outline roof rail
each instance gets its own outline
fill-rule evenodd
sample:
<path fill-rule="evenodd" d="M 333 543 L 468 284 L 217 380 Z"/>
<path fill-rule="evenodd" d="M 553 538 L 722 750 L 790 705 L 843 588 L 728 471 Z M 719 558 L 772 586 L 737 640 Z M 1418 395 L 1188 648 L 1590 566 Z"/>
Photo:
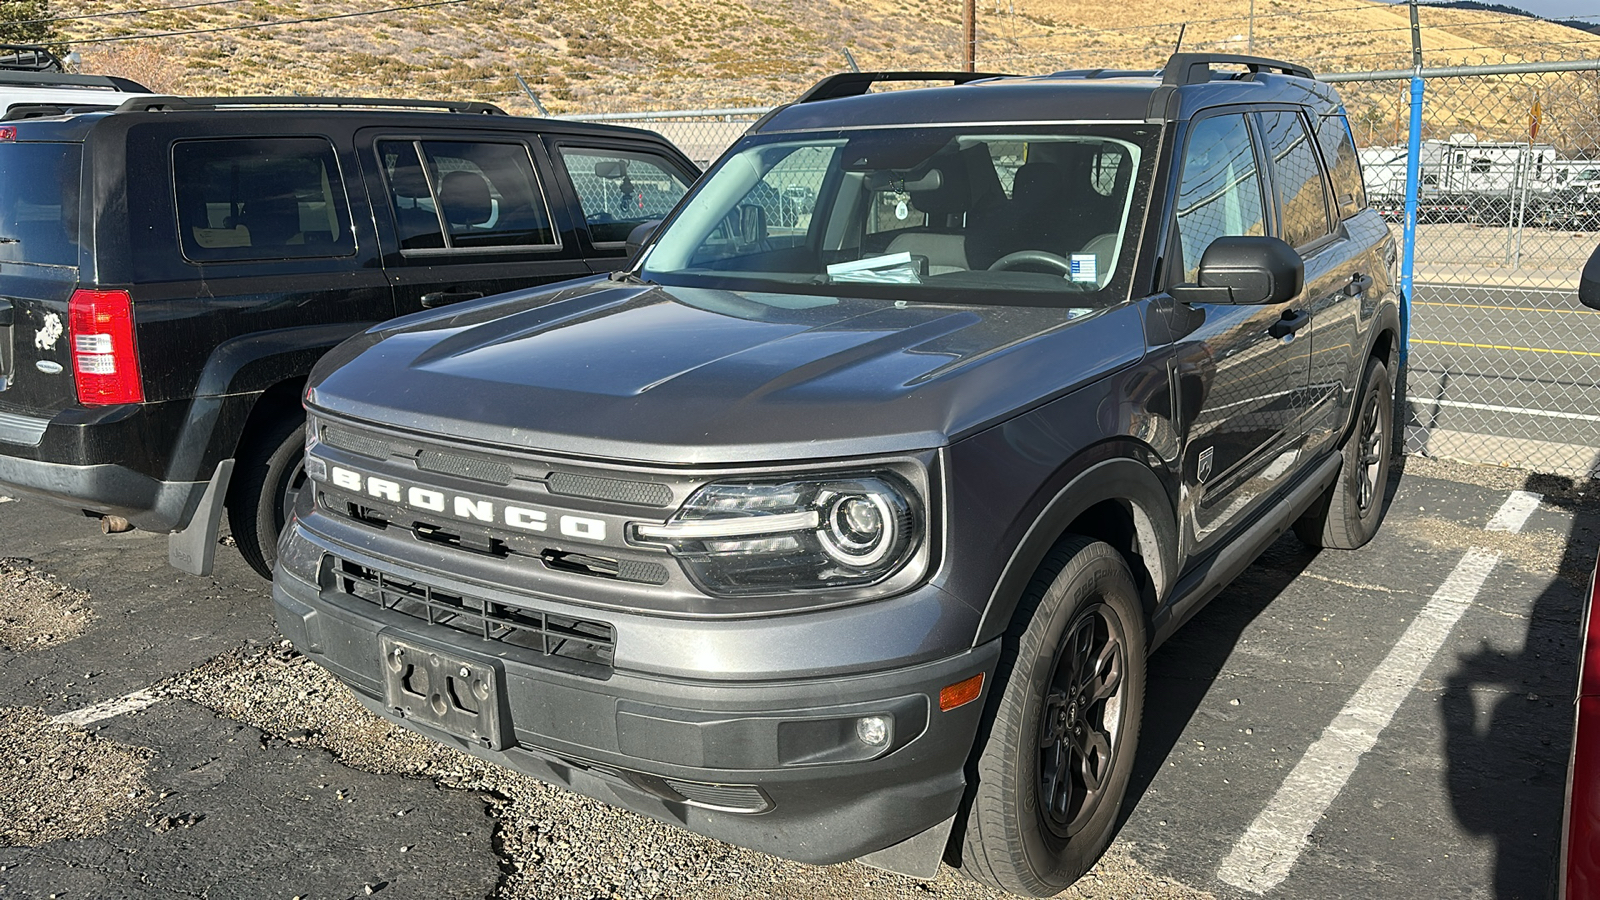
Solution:
<path fill-rule="evenodd" d="M 198 97 L 152 96 L 128 99 L 115 109 L 119 112 L 137 112 L 211 110 L 250 107 L 312 107 L 409 109 L 436 110 L 456 113 L 509 116 L 500 106 L 480 101 L 443 101 L 379 98 L 328 97 L 316 96 L 278 96 Z"/>
<path fill-rule="evenodd" d="M 13 85 L 26 85 L 44 87 L 69 87 L 113 90 L 128 93 L 149 93 L 149 89 L 134 81 L 116 76 L 96 75 L 83 75 L 40 70 L 40 71 L 9 69 L 0 63 L 0 84 Z"/>
<path fill-rule="evenodd" d="M 1245 66 L 1252 74 L 1264 71 L 1276 71 L 1286 75 L 1308 78 L 1315 77 L 1309 68 L 1291 63 L 1262 57 L 1241 55 L 1206 53 L 1175 53 L 1169 59 L 1163 71 L 1163 84 L 1180 86 L 1210 82 L 1212 78 L 1211 65 L 1216 64 Z"/>
<path fill-rule="evenodd" d="M 64 68 L 60 59 L 46 47 L 35 45 L 0 43 L 0 69 L 41 72 L 64 72 Z"/>
<path fill-rule="evenodd" d="M 1051 73 L 1048 77 L 1055 78 L 1075 78 L 1092 79 L 1130 77 L 1153 77 L 1161 74 L 1160 70 L 1129 70 L 1107 69 L 1078 69 L 1076 70 L 1064 70 Z"/>
<path fill-rule="evenodd" d="M 876 72 L 846 72 L 829 76 L 819 81 L 793 102 L 802 103 L 856 96 L 867 93 L 873 84 L 884 82 L 925 81 L 951 82 L 956 85 L 987 79 L 1013 77 L 1001 74 L 969 72 L 906 71 L 880 71 Z"/>
<path fill-rule="evenodd" d="M 27 119 L 64 116 L 90 112 L 108 111 L 115 108 L 115 104 L 26 103 L 19 103 L 11 106 L 0 117 L 0 121 L 13 121 Z"/>

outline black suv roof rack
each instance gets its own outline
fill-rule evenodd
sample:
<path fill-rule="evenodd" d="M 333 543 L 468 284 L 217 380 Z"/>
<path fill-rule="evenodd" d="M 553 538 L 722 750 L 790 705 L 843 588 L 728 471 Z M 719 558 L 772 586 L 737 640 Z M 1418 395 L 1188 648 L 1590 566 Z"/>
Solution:
<path fill-rule="evenodd" d="M 1275 71 L 1286 75 L 1310 78 L 1315 77 L 1309 68 L 1284 61 L 1255 56 L 1208 53 L 1175 53 L 1169 59 L 1163 70 L 1163 84 L 1180 86 L 1210 82 L 1213 77 L 1211 66 L 1215 64 L 1245 66 L 1252 74 L 1264 71 Z"/>
<path fill-rule="evenodd" d="M 49 70 L 32 70 L 10 69 L 0 63 L 0 84 L 13 85 L 27 85 L 43 87 L 70 87 L 107 89 L 128 93 L 148 93 L 150 89 L 132 80 L 116 76 L 72 74 Z"/>
<path fill-rule="evenodd" d="M 0 43 L 0 69 L 39 72 L 55 72 L 60 73 L 65 71 L 61 60 L 46 47 L 34 45 Z"/>
<path fill-rule="evenodd" d="M 1127 77 L 1154 77 L 1161 74 L 1161 70 L 1079 69 L 1074 70 L 1064 70 L 1051 73 L 1048 77 L 1057 78 L 1105 79 Z"/>
<path fill-rule="evenodd" d="M 819 81 L 797 99 L 793 103 L 803 103 L 861 95 L 866 93 L 873 84 L 883 82 L 922 81 L 950 82 L 957 85 L 988 79 L 1013 77 L 1005 74 L 968 72 L 912 71 L 878 71 L 874 72 L 846 72 L 829 76 Z"/>
<path fill-rule="evenodd" d="M 175 96 L 155 96 L 128 99 L 115 109 L 119 112 L 134 112 L 212 110 L 241 107 L 322 107 L 345 108 L 384 108 L 438 110 L 456 113 L 508 116 L 505 110 L 494 104 L 478 101 L 442 101 L 403 99 L 303 96 L 179 97 Z"/>
<path fill-rule="evenodd" d="M 115 104 L 26 103 L 19 103 L 13 105 L 0 116 L 0 121 L 11 121 L 38 118 L 54 117 L 110 110 L 115 108 Z"/>

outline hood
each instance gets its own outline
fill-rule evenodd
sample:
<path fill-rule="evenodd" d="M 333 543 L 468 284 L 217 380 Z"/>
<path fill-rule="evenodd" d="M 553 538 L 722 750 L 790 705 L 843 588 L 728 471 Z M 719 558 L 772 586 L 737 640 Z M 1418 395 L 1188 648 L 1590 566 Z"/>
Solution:
<path fill-rule="evenodd" d="M 597 281 L 579 287 L 506 296 L 393 322 L 332 352 L 313 376 L 309 404 L 330 414 L 475 442 L 588 457 L 670 464 L 761 462 L 880 454 L 938 447 L 1139 358 L 1144 344 L 1140 313 L 1132 303 L 1096 314 L 1083 310 L 921 304 L 789 294 L 765 294 Z"/>

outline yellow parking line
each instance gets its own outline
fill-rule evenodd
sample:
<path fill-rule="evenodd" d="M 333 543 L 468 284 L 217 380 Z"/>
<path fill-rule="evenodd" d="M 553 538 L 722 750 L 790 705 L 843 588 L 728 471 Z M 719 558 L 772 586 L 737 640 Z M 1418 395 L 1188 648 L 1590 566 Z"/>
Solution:
<path fill-rule="evenodd" d="M 1414 301 L 1413 306 L 1433 306 L 1482 309 L 1492 310 L 1522 312 L 1600 315 L 1600 311 L 1593 310 L 1555 309 L 1546 309 L 1477 304 L 1437 302 L 1431 301 Z"/>
<path fill-rule="evenodd" d="M 1600 352 L 1579 351 L 1558 349 L 1472 343 L 1433 340 L 1413 339 L 1410 343 L 1449 346 L 1466 348 L 1487 349 L 1522 352 L 1544 353 L 1593 357 L 1600 357 Z"/>

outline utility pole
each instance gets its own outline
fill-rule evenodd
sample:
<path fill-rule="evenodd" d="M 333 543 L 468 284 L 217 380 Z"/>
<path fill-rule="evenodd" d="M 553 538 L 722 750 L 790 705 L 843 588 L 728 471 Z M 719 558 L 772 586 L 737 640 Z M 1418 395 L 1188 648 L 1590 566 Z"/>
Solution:
<path fill-rule="evenodd" d="M 1247 53 L 1253 54 L 1254 13 L 1255 4 L 1255 0 L 1250 0 L 1249 9 L 1248 35 L 1247 44 Z"/>
<path fill-rule="evenodd" d="M 976 54 L 976 0 L 965 0 L 964 21 L 965 64 L 967 72 L 976 72 L 975 58 Z"/>

